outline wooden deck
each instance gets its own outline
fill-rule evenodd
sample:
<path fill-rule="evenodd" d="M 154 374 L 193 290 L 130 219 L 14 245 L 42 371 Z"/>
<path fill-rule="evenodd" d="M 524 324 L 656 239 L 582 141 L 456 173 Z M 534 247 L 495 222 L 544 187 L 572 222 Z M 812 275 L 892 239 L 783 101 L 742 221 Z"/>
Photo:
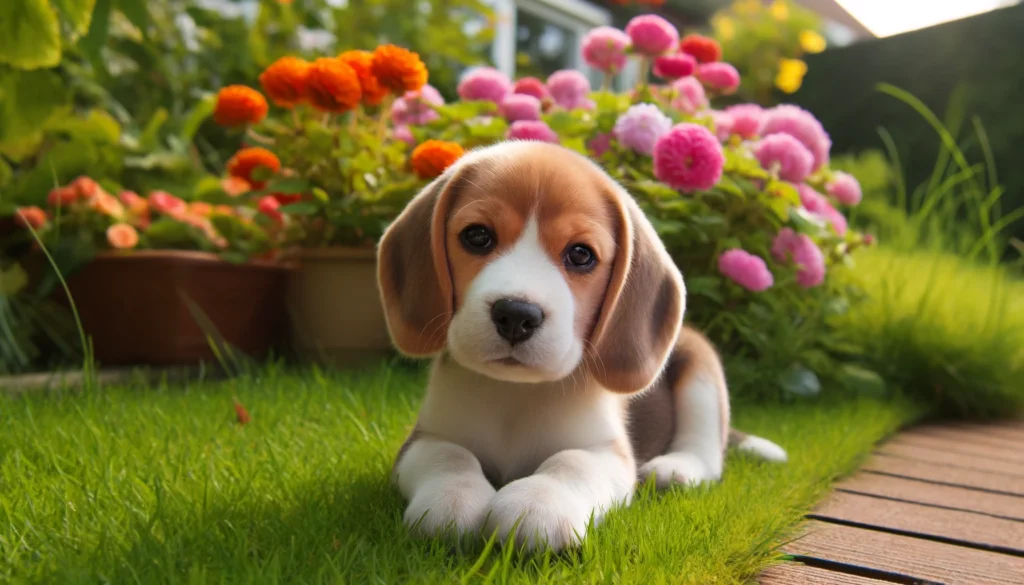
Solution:
<path fill-rule="evenodd" d="M 1024 421 L 989 425 L 924 427 L 908 431 L 879 446 L 860 472 L 838 484 L 835 491 L 810 514 L 798 537 L 781 550 L 791 559 L 764 572 L 759 579 L 764 585 L 916 583 L 1024 585 Z"/>

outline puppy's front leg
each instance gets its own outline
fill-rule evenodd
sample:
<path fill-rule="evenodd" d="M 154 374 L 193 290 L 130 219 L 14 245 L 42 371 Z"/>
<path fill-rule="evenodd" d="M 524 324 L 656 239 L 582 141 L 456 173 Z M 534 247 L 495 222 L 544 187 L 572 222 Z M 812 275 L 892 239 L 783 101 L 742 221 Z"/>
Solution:
<path fill-rule="evenodd" d="M 484 475 L 479 460 L 467 449 L 450 442 L 426 436 L 414 437 L 395 465 L 394 479 L 408 503 L 404 516 L 405 524 L 423 536 L 437 536 L 451 529 L 458 535 L 479 530 L 489 503 L 496 492 Z"/>
<path fill-rule="evenodd" d="M 491 504 L 484 536 L 490 536 L 495 530 L 502 541 L 506 541 L 514 528 L 517 546 L 525 543 L 530 550 L 540 548 L 546 543 L 555 551 L 575 543 L 584 537 L 592 514 L 596 525 L 607 511 L 617 504 L 628 504 L 635 485 L 635 463 L 625 439 L 589 450 L 576 449 L 561 451 L 546 460 L 533 475 L 509 483 L 498 492 Z"/>

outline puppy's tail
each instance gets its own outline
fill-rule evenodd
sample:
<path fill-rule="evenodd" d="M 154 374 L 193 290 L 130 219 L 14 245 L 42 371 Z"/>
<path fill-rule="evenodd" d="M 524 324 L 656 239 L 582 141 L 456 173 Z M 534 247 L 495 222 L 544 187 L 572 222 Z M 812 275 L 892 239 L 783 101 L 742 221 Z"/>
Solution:
<path fill-rule="evenodd" d="M 735 429 L 730 429 L 728 437 L 728 446 L 737 448 L 738 450 L 749 453 L 764 460 L 775 462 L 783 462 L 787 461 L 787 453 L 782 447 L 766 439 L 739 431 Z"/>

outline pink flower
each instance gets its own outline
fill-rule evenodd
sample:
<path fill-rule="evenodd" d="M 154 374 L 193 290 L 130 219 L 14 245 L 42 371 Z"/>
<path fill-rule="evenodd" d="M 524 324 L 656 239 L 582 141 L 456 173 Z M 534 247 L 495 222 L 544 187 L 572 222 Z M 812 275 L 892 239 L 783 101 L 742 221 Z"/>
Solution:
<path fill-rule="evenodd" d="M 642 154 L 651 155 L 655 144 L 659 138 L 671 129 L 672 121 L 655 104 L 641 103 L 632 106 L 617 119 L 613 132 L 618 141 L 622 145 Z"/>
<path fill-rule="evenodd" d="M 581 50 L 584 61 L 591 66 L 606 73 L 615 73 L 621 70 L 627 61 L 627 55 L 626 50 L 630 43 L 630 37 L 622 31 L 612 27 L 602 26 L 590 30 L 583 38 L 581 42 Z"/>
<path fill-rule="evenodd" d="M 763 114 L 763 109 L 759 106 L 755 104 L 741 104 L 727 107 L 724 111 L 729 114 L 733 122 L 731 131 L 744 139 L 751 139 L 759 135 Z"/>
<path fill-rule="evenodd" d="M 457 91 L 460 97 L 465 100 L 491 101 L 499 105 L 505 96 L 512 91 L 512 83 L 505 74 L 491 67 L 479 67 L 469 71 L 462 79 L 458 85 Z"/>
<path fill-rule="evenodd" d="M 700 65 L 697 75 L 700 80 L 718 92 L 727 95 L 734 93 L 738 88 L 740 84 L 740 76 L 735 67 L 730 64 L 723 62 L 714 62 Z"/>
<path fill-rule="evenodd" d="M 117 249 L 130 249 L 136 247 L 139 241 L 139 235 L 136 229 L 132 226 L 126 223 L 115 223 L 106 229 L 106 238 L 111 247 Z"/>
<path fill-rule="evenodd" d="M 567 109 L 574 109 L 585 106 L 588 101 L 587 95 L 590 91 L 590 82 L 582 72 L 575 70 L 562 70 L 552 73 L 547 80 L 547 88 L 556 103 L 560 106 Z"/>
<path fill-rule="evenodd" d="M 814 165 L 811 172 L 815 171 L 828 162 L 831 145 L 831 140 L 818 120 L 809 112 L 795 105 L 783 104 L 770 109 L 765 112 L 761 132 L 762 136 L 779 133 L 791 135 L 802 143 L 814 155 Z"/>
<path fill-rule="evenodd" d="M 546 99 L 550 99 L 551 96 L 543 81 L 534 77 L 527 77 L 517 80 L 513 87 L 513 93 L 533 96 L 542 102 Z"/>
<path fill-rule="evenodd" d="M 511 122 L 522 120 L 539 120 L 541 112 L 541 101 L 537 98 L 529 95 L 512 93 L 506 96 L 501 103 L 500 108 L 501 115 Z"/>
<path fill-rule="evenodd" d="M 716 135 L 721 142 L 726 142 L 732 134 L 732 130 L 734 123 L 732 118 L 727 112 L 718 110 L 709 110 L 708 112 L 712 119 L 714 126 Z"/>
<path fill-rule="evenodd" d="M 398 125 L 393 128 L 393 137 L 398 140 L 405 142 L 411 146 L 416 144 L 416 141 L 408 125 Z"/>
<path fill-rule="evenodd" d="M 599 157 L 606 153 L 611 148 L 611 141 L 613 137 L 613 133 L 600 133 L 593 137 L 587 144 L 588 150 L 592 156 Z"/>
<path fill-rule="evenodd" d="M 401 97 L 394 101 L 391 108 L 391 115 L 393 122 L 397 125 L 423 125 L 439 118 L 439 114 L 430 106 L 438 106 L 444 104 L 443 96 L 434 88 L 429 85 L 424 85 L 420 90 L 407 92 Z"/>
<path fill-rule="evenodd" d="M 116 196 L 111 195 L 105 191 L 99 190 L 89 201 L 89 207 L 94 210 L 102 214 L 117 220 L 123 219 L 125 212 L 125 208 Z"/>
<path fill-rule="evenodd" d="M 683 191 L 704 190 L 712 188 L 721 178 L 725 158 L 721 145 L 713 134 L 705 127 L 689 123 L 675 125 L 656 142 L 653 153 L 655 175 L 658 179 L 672 187 Z"/>
<path fill-rule="evenodd" d="M 275 223 L 279 225 L 282 225 L 284 221 L 284 215 L 280 210 L 281 204 L 272 196 L 268 195 L 261 198 L 258 202 L 258 211 L 269 218 Z"/>
<path fill-rule="evenodd" d="M 187 206 L 186 202 L 164 191 L 153 191 L 148 197 L 151 208 L 162 214 L 177 218 L 187 211 Z"/>
<path fill-rule="evenodd" d="M 696 78 L 689 76 L 675 81 L 669 86 L 673 89 L 674 96 L 671 102 L 671 106 L 680 111 L 689 115 L 693 115 L 698 111 L 708 107 L 709 103 L 703 86 Z"/>
<path fill-rule="evenodd" d="M 730 249 L 720 255 L 718 261 L 718 268 L 719 272 L 742 287 L 754 292 L 758 292 L 768 289 L 774 284 L 774 280 L 763 259 L 740 249 Z"/>
<path fill-rule="evenodd" d="M 77 188 L 70 186 L 58 187 L 49 192 L 47 200 L 48 205 L 55 207 L 61 207 L 73 204 L 79 197 Z"/>
<path fill-rule="evenodd" d="M 780 262 L 792 261 L 798 266 L 797 281 L 803 288 L 810 288 L 820 285 L 824 280 L 826 268 L 824 255 L 810 237 L 804 234 L 797 234 L 790 228 L 783 228 L 775 238 L 772 248 L 772 255 Z"/>
<path fill-rule="evenodd" d="M 674 53 L 676 54 L 663 55 L 656 58 L 654 62 L 653 71 L 654 75 L 663 79 L 673 80 L 689 76 L 693 74 L 697 66 L 696 60 L 692 56 L 682 53 Z"/>
<path fill-rule="evenodd" d="M 831 224 L 838 235 L 842 236 L 846 234 L 848 227 L 845 217 L 829 203 L 825 197 L 806 184 L 799 184 L 797 187 L 801 201 L 805 209 Z"/>
<path fill-rule="evenodd" d="M 754 154 L 763 168 L 770 171 L 776 170 L 780 179 L 794 183 L 802 183 L 810 174 L 814 160 L 812 155 L 803 144 L 791 136 L 784 134 L 772 134 L 759 141 L 754 150 Z"/>
<path fill-rule="evenodd" d="M 521 120 L 512 123 L 507 132 L 506 137 L 510 139 L 525 140 L 532 140 L 553 143 L 558 143 L 558 136 L 544 121 L 525 120 Z"/>
<path fill-rule="evenodd" d="M 860 185 L 856 178 L 849 174 L 844 172 L 837 171 L 833 173 L 833 180 L 826 185 L 826 192 L 836 199 L 841 205 L 853 206 L 857 205 L 862 199 L 862 193 Z"/>
<path fill-rule="evenodd" d="M 641 55 L 652 57 L 666 53 L 675 48 L 679 40 L 679 34 L 675 27 L 662 17 L 652 14 L 643 14 L 635 17 L 628 22 L 625 31 L 631 39 L 634 50 Z"/>

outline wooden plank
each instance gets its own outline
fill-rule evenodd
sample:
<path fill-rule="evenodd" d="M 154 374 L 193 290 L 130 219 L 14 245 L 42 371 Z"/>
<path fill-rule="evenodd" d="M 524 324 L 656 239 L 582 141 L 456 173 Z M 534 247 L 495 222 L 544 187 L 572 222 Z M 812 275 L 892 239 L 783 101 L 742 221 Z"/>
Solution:
<path fill-rule="evenodd" d="M 876 454 L 870 457 L 862 468 L 864 470 L 936 482 L 951 485 L 981 489 L 1016 495 L 1024 495 L 1024 480 L 1011 476 L 981 471 L 963 469 L 952 467 L 942 467 L 927 463 Z"/>
<path fill-rule="evenodd" d="M 1008 437 L 1002 434 L 1003 431 L 999 431 L 975 429 L 961 429 L 953 427 L 921 427 L 908 432 L 907 434 L 938 438 L 964 443 L 970 443 L 989 446 L 994 448 L 1015 451 L 1024 445 L 1024 437 Z"/>
<path fill-rule="evenodd" d="M 988 459 L 1020 463 L 1024 463 L 1024 450 L 1017 451 L 1005 446 L 1000 447 L 992 445 L 967 442 L 957 439 L 911 432 L 907 432 L 900 435 L 884 444 L 905 444 L 928 447 L 948 452 L 987 458 Z"/>
<path fill-rule="evenodd" d="M 1024 481 L 1024 463 L 1015 463 L 1007 461 L 990 459 L 979 456 L 954 453 L 930 447 L 899 443 L 882 445 L 876 452 L 886 455 L 943 465 L 1015 476 Z"/>
<path fill-rule="evenodd" d="M 872 585 L 889 583 L 886 581 L 864 577 L 810 566 L 798 563 L 787 563 L 767 568 L 759 577 L 759 582 L 763 585 Z"/>
<path fill-rule="evenodd" d="M 837 489 L 892 498 L 924 504 L 954 508 L 1016 519 L 1024 521 L 1024 497 L 981 492 L 966 488 L 947 486 L 898 477 L 868 473 L 860 473 L 838 484 Z"/>
<path fill-rule="evenodd" d="M 848 493 L 839 492 L 831 495 L 814 512 L 814 517 L 852 522 L 869 526 L 958 541 L 1024 555 L 1024 522 L 999 518 L 960 511 L 943 509 L 912 503 L 895 501 Z"/>
<path fill-rule="evenodd" d="M 783 553 L 802 555 L 871 568 L 954 585 L 1020 585 L 1024 571 L 1024 558 L 984 551 L 864 529 L 811 521 L 806 523 L 804 535 L 783 547 Z"/>

